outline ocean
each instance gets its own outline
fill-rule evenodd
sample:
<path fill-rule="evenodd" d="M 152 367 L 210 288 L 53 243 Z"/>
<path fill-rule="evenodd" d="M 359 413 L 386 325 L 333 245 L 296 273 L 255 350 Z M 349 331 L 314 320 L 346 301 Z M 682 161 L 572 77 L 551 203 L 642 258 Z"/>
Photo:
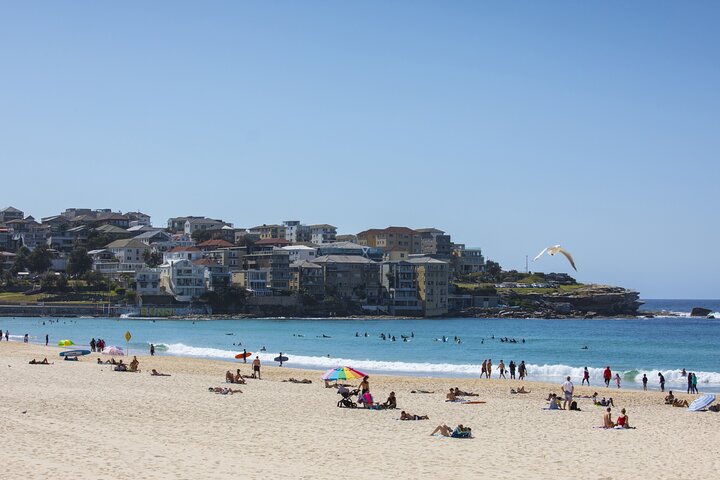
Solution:
<path fill-rule="evenodd" d="M 131 331 L 130 353 L 147 354 L 150 343 L 156 344 L 156 354 L 224 359 L 235 363 L 234 355 L 247 349 L 268 365 L 281 352 L 290 359 L 285 366 L 323 370 L 340 365 L 349 365 L 369 373 L 427 376 L 478 377 L 482 360 L 491 358 L 496 368 L 500 360 L 527 363 L 530 380 L 558 382 L 569 374 L 579 384 L 584 366 L 590 368 L 592 385 L 601 385 L 602 369 L 609 365 L 613 372 L 621 372 L 622 388 L 640 388 L 643 373 L 648 374 L 650 388 L 657 389 L 657 373 L 662 372 L 670 389 L 686 390 L 686 379 L 679 374 L 682 368 L 697 374 L 701 391 L 720 392 L 720 300 L 646 300 L 642 310 L 671 312 L 682 316 L 633 319 L 419 319 L 397 320 L 358 319 L 348 320 L 310 319 L 174 320 L 153 319 L 14 317 L 0 318 L 0 329 L 9 331 L 11 340 L 18 341 L 27 333 L 32 343 L 43 343 L 47 333 L 52 344 L 67 338 L 79 345 L 88 345 L 91 338 L 104 338 L 107 344 L 125 346 L 124 332 Z M 691 318 L 688 313 L 695 306 L 710 308 L 718 319 Z M 503 338 L 515 339 L 518 343 L 504 342 Z M 389 339 L 380 339 L 383 332 Z"/>

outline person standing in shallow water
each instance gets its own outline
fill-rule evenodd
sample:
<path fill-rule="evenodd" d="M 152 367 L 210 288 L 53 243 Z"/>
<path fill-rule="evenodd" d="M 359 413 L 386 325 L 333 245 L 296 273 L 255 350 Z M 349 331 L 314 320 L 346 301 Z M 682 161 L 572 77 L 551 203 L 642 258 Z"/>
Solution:
<path fill-rule="evenodd" d="M 695 373 L 693 373 L 692 376 L 692 388 L 694 393 L 696 394 L 700 393 L 699 392 L 697 388 L 697 377 Z"/>
<path fill-rule="evenodd" d="M 48 346 L 49 342 L 49 336 L 50 335 L 46 334 L 45 339 L 45 346 Z"/>
<path fill-rule="evenodd" d="M 154 344 L 150 344 L 150 355 L 153 356 L 155 355 L 155 348 Z"/>
<path fill-rule="evenodd" d="M 646 375 L 647 374 L 643 374 L 642 382 L 643 386 L 643 390 L 646 391 L 647 391 L 647 387 L 648 379 Z"/>
<path fill-rule="evenodd" d="M 661 390 L 661 392 L 664 392 L 665 383 L 665 379 L 661 372 L 658 372 L 659 382 Z"/>
<path fill-rule="evenodd" d="M 514 361 L 511 360 L 509 364 L 510 377 L 511 379 L 515 379 L 516 366 L 514 362 Z"/>

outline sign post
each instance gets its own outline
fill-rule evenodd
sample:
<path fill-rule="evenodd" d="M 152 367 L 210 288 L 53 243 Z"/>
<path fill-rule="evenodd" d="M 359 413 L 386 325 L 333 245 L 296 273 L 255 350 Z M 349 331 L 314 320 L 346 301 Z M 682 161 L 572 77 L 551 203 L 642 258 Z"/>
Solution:
<path fill-rule="evenodd" d="M 127 355 L 129 358 L 129 342 L 131 338 L 131 333 L 128 331 L 126 331 L 125 335 L 126 343 L 126 347 Z"/>

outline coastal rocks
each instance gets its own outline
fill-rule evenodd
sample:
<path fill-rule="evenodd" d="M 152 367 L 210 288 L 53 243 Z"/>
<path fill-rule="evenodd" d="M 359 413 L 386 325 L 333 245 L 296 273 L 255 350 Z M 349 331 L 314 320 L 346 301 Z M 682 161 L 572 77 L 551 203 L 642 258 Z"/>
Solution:
<path fill-rule="evenodd" d="M 538 305 L 542 306 L 540 310 L 551 310 L 557 314 L 577 316 L 606 316 L 637 315 L 641 303 L 638 292 L 619 287 L 596 285 L 589 285 L 575 290 L 549 293 L 523 293 L 516 291 L 512 292 L 513 299 L 524 304 L 533 305 L 533 310 L 539 310 Z"/>
<path fill-rule="evenodd" d="M 706 317 L 713 313 L 712 310 L 700 307 L 693 307 L 693 308 L 690 315 L 692 317 Z"/>

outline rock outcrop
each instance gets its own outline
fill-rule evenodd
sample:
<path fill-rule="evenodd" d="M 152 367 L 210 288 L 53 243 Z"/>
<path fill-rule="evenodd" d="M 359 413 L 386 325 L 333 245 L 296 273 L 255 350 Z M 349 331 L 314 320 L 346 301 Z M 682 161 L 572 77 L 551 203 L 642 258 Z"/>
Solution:
<path fill-rule="evenodd" d="M 509 299 L 521 301 L 539 308 L 551 310 L 563 314 L 572 313 L 593 316 L 597 315 L 604 316 L 637 315 L 641 303 L 638 292 L 618 287 L 598 285 L 589 285 L 568 292 L 536 293 L 525 293 L 516 290 L 509 293 Z"/>
<path fill-rule="evenodd" d="M 693 317 L 706 317 L 713 313 L 712 310 L 700 307 L 694 307 L 691 312 L 690 316 Z"/>

